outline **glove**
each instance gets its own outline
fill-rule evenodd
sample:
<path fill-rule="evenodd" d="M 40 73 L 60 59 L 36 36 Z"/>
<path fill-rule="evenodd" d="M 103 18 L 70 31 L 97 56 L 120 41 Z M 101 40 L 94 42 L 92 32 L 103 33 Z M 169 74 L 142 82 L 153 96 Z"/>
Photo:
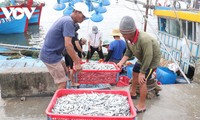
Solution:
<path fill-rule="evenodd" d="M 82 52 L 83 57 L 87 56 L 86 55 L 85 52 Z"/>
<path fill-rule="evenodd" d="M 104 62 L 104 59 L 99 59 L 98 62 L 100 63 Z"/>

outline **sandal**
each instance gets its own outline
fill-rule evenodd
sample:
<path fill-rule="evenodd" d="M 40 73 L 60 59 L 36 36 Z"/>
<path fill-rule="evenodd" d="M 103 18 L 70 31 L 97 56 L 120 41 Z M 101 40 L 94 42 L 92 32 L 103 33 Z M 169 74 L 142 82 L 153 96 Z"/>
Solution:
<path fill-rule="evenodd" d="M 146 108 L 142 109 L 143 110 L 138 110 L 138 109 L 135 105 L 136 113 L 142 113 L 146 111 Z"/>
<path fill-rule="evenodd" d="M 133 96 L 130 97 L 133 99 L 137 99 L 137 95 Z"/>

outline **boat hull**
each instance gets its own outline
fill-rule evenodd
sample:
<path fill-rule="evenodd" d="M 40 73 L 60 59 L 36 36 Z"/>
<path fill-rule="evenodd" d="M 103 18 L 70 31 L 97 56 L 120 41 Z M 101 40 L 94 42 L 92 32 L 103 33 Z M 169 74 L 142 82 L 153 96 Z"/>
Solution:
<path fill-rule="evenodd" d="M 40 24 L 40 20 L 41 16 L 42 8 L 44 5 L 45 4 L 41 4 L 37 6 L 36 7 L 36 8 L 28 23 L 31 24 L 35 24 L 39 25 Z"/>
<path fill-rule="evenodd" d="M 12 15 L 12 13 L 10 19 L 7 19 L 3 12 L 3 9 L 2 11 L 0 7 L 0 34 L 8 34 L 19 33 L 23 33 L 27 31 L 28 29 L 28 25 L 35 24 L 39 25 L 40 24 L 40 20 L 42 9 L 42 7 L 45 5 L 42 3 L 36 6 L 31 6 L 36 8 L 30 19 L 28 20 L 27 16 L 25 14 L 23 18 L 18 20 L 19 19 L 15 19 Z M 5 7 L 9 10 L 11 9 L 9 8 L 16 8 L 20 7 L 20 8 L 24 7 L 28 7 L 26 5 L 22 4 L 23 5 L 15 6 L 9 6 Z M 16 14 L 20 14 L 22 13 L 18 13 Z"/>
<path fill-rule="evenodd" d="M 26 29 L 26 25 L 28 21 L 27 22 L 27 18 L 25 15 L 22 19 L 18 20 L 14 19 L 8 20 L 5 18 L 0 18 L 1 23 L 0 24 L 0 34 L 8 34 L 17 33 L 21 33 L 26 32 L 27 28 Z"/>

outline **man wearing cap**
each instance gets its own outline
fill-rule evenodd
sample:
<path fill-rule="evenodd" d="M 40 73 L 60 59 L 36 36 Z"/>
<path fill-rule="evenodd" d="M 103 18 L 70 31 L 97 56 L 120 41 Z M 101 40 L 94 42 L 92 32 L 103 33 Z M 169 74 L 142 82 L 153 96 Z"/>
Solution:
<path fill-rule="evenodd" d="M 126 45 L 125 41 L 120 38 L 121 35 L 119 29 L 113 29 L 112 34 L 112 35 L 114 39 L 114 41 L 112 41 L 109 45 L 108 50 L 108 54 L 105 60 L 105 62 L 110 61 L 108 62 L 113 62 L 117 63 L 122 59 L 123 55 L 124 54 L 126 49 Z"/>
<path fill-rule="evenodd" d="M 138 60 L 135 64 L 133 68 L 132 81 L 132 85 L 130 91 L 130 92 L 132 99 L 137 99 L 136 88 L 139 83 L 140 87 L 140 98 L 138 104 L 135 106 L 137 113 L 144 112 L 146 109 L 145 100 L 146 102 L 147 88 L 147 84 L 146 86 L 147 80 L 151 79 L 152 72 L 158 67 L 161 57 L 160 47 L 157 40 L 152 37 L 145 32 L 139 31 L 138 30 L 132 17 L 128 16 L 124 16 L 121 20 L 119 28 L 121 33 L 125 39 L 127 47 L 126 51 L 122 59 L 117 65 L 120 67 L 132 56 L 134 55 Z"/>
<path fill-rule="evenodd" d="M 74 5 L 74 10 L 70 16 L 63 16 L 56 21 L 51 27 L 48 31 L 45 37 L 45 40 L 42 49 L 41 49 L 39 58 L 42 60 L 47 67 L 50 73 L 53 78 L 56 85 L 57 85 L 57 89 L 62 89 L 66 88 L 66 81 L 70 80 L 66 76 L 67 70 L 66 72 L 66 67 L 62 54 L 63 50 L 66 48 L 67 52 L 74 62 L 76 67 L 77 71 L 80 71 L 82 69 L 80 63 L 80 59 L 77 55 L 75 51 L 71 41 L 73 39 L 71 38 L 75 36 L 75 23 L 80 23 L 84 21 L 86 17 L 87 18 L 91 17 L 88 11 L 88 6 L 82 2 L 79 2 Z"/>
<path fill-rule="evenodd" d="M 107 50 L 108 52 L 108 48 L 110 43 L 108 40 L 104 40 L 103 43 L 102 47 L 105 47 Z"/>
<path fill-rule="evenodd" d="M 95 51 L 97 51 L 98 54 L 100 59 L 104 59 L 104 57 L 102 49 L 102 33 L 99 31 L 97 26 L 93 26 L 92 28 L 92 32 L 90 34 L 89 32 L 88 39 L 89 39 L 88 44 L 88 49 L 87 60 L 91 59 Z"/>

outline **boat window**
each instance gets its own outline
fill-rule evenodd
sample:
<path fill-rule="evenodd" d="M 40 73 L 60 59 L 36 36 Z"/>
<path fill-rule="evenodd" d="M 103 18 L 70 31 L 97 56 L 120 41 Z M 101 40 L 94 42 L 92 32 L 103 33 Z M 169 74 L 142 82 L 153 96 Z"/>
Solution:
<path fill-rule="evenodd" d="M 187 21 L 182 20 L 182 26 L 184 35 L 188 38 L 186 39 L 196 42 L 196 23 L 195 22 Z"/>
<path fill-rule="evenodd" d="M 160 22 L 158 22 L 159 30 L 162 31 L 166 32 L 166 19 L 162 18 L 160 18 Z"/>
<path fill-rule="evenodd" d="M 159 31 L 167 32 L 168 33 L 177 37 L 180 37 L 180 26 L 177 20 L 163 18 L 159 18 L 159 22 L 158 25 Z"/>
<path fill-rule="evenodd" d="M 180 37 L 180 26 L 177 20 L 168 19 L 166 22 L 166 30 L 168 33 L 177 37 Z"/>

